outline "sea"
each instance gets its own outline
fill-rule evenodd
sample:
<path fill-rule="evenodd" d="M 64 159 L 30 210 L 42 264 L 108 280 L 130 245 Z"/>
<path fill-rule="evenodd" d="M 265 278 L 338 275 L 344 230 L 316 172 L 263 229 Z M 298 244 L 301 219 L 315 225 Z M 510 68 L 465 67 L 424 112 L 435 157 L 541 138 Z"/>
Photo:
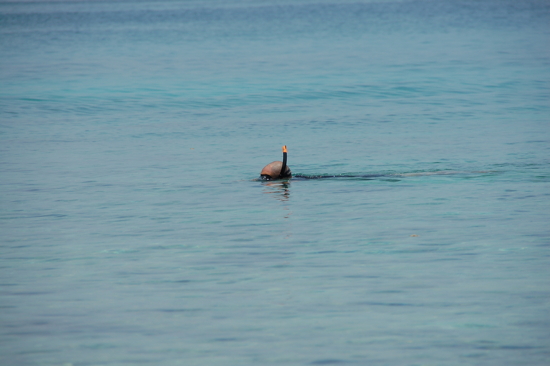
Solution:
<path fill-rule="evenodd" d="M 550 364 L 550 1 L 544 0 L 119 0 L 112 1 L 2 0 L 0 4 L 0 364 L 7 366 L 177 366 L 352 365 L 384 366 L 513 365 L 545 366 Z M 261 181 L 260 172 L 266 164 L 282 160 L 282 146 L 287 146 L 292 179 Z"/>

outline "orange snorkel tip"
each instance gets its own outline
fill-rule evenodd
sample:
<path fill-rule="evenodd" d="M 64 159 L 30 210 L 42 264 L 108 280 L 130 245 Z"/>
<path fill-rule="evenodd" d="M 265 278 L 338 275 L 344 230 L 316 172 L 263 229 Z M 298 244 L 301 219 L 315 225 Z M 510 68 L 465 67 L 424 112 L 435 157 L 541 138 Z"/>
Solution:
<path fill-rule="evenodd" d="M 287 148 L 285 144 L 282 148 L 283 153 L 287 153 Z"/>

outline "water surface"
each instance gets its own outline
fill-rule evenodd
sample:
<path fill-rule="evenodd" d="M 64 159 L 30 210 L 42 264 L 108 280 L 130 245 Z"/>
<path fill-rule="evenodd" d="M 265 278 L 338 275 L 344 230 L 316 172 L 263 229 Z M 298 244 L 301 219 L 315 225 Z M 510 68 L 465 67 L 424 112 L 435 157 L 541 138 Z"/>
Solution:
<path fill-rule="evenodd" d="M 0 293 L 0 361 L 8 365 L 547 365 L 550 361 L 549 333 L 550 165 L 550 7 L 546 1 L 228 1 L 0 2 L 0 216 L 1 220 Z M 281 145 L 288 145 L 293 180 L 264 182 L 257 180 L 262 166 L 281 158 Z"/>

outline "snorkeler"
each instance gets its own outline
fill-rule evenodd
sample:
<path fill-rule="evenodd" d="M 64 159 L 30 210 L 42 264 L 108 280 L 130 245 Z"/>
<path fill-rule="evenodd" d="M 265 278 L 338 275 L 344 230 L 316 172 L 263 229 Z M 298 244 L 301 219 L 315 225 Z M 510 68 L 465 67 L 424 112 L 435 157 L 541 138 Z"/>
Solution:
<path fill-rule="evenodd" d="M 292 174 L 290 168 L 286 165 L 287 159 L 287 150 L 286 145 L 282 147 L 283 155 L 283 161 L 275 161 L 265 166 L 262 170 L 260 174 L 262 179 L 269 180 L 278 179 L 291 178 Z"/>

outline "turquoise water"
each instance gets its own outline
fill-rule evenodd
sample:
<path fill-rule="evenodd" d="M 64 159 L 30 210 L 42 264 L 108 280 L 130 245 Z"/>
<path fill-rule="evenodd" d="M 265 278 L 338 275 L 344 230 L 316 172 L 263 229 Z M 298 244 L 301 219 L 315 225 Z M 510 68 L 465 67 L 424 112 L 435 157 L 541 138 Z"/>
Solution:
<path fill-rule="evenodd" d="M 12 365 L 548 365 L 550 356 L 550 5 L 547 1 L 230 1 L 0 2 L 0 223 L 0 364 Z M 327 178 L 266 182 L 257 180 L 262 166 L 281 158 L 281 145 L 289 146 L 289 165 L 296 176 Z"/>

